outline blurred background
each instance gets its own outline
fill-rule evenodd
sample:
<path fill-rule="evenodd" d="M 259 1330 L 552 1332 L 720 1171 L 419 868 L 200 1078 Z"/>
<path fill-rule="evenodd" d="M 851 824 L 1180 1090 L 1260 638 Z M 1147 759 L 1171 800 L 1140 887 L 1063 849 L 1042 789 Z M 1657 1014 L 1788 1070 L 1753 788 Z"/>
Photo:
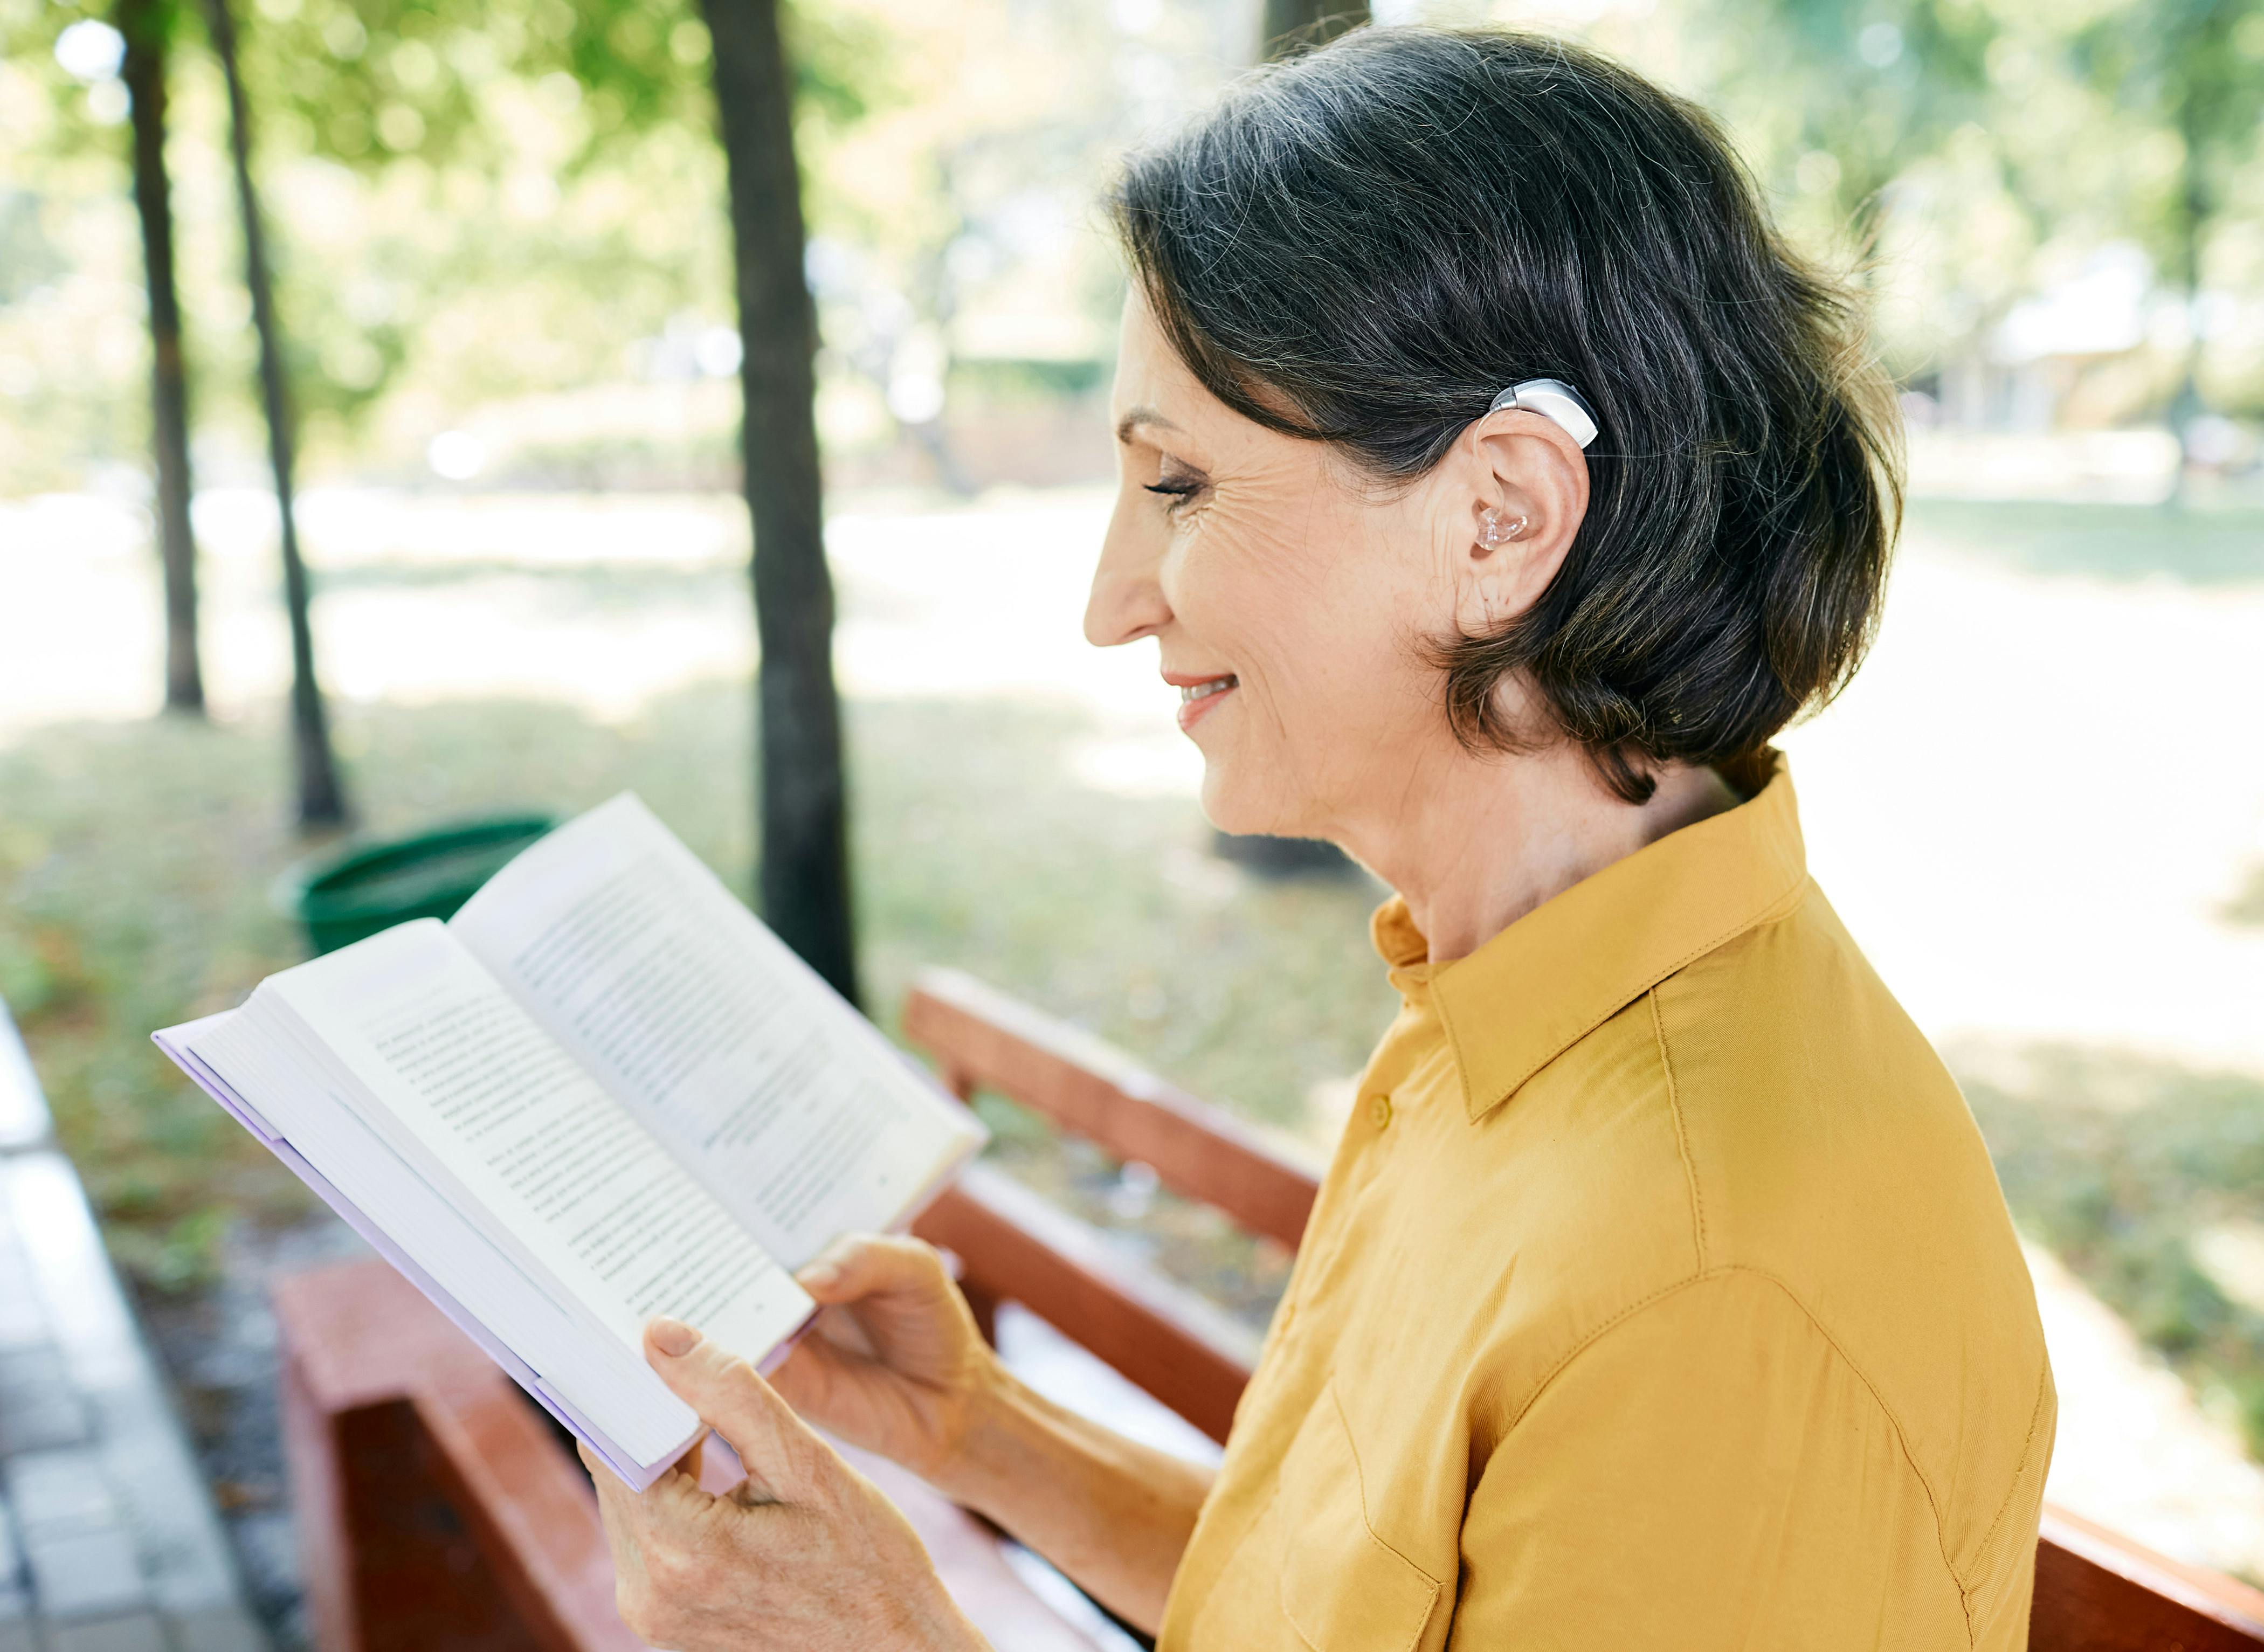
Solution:
<path fill-rule="evenodd" d="M 0 987 L 186 1422 L 257 1613 L 284 1646 L 306 1634 L 275 1431 L 268 1277 L 356 1242 L 149 1047 L 149 1030 L 224 1007 L 306 951 L 287 873 L 310 856 L 478 816 L 569 813 L 633 786 L 737 888 L 807 898 L 809 941 L 885 1026 L 918 967 L 953 964 L 1092 1031 L 1310 1156 L 1324 1153 L 1393 999 L 1365 935 L 1378 888 L 1341 864 L 1215 839 L 1194 804 L 1199 766 L 1146 652 L 1094 653 L 1077 629 L 1112 475 L 1104 412 L 1123 277 L 1092 204 L 1123 148 L 1198 109 L 1288 25 L 1255 0 L 799 0 L 783 13 L 794 117 L 751 134 L 743 61 L 681 0 L 0 0 Z M 1376 21 L 1535 26 L 1591 40 L 1717 112 L 1796 239 L 1859 285 L 1908 420 L 1912 498 L 1883 634 L 1843 699 L 1789 737 L 1818 876 L 1886 979 L 1952 1061 L 1991 1146 L 2043 1291 L 2064 1407 L 2051 1496 L 2178 1557 L 2264 1578 L 2264 0 L 1377 0 Z M 995 1105 L 1001 1160 L 1257 1325 L 1288 1264 Z M 831 570 L 848 851 L 764 838 L 758 796 L 829 785 L 831 685 L 780 670 L 764 722 L 746 490 L 787 583 L 764 622 L 824 638 L 809 574 Z M 776 511 L 810 490 L 795 408 L 809 408 L 823 462 L 824 545 Z M 737 191 L 790 137 L 803 225 Z M 815 307 L 815 387 L 795 380 L 800 272 Z"/>

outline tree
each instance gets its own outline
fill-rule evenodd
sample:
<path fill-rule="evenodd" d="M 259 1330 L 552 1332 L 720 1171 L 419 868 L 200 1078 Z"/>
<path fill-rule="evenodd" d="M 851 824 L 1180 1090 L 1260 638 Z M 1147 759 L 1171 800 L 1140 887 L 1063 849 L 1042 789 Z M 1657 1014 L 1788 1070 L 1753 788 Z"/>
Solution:
<path fill-rule="evenodd" d="M 163 577 L 166 624 L 165 703 L 167 709 L 201 716 L 205 705 L 197 630 L 196 552 L 190 512 L 192 482 L 188 448 L 188 394 L 175 261 L 171 183 L 165 152 L 168 128 L 167 73 L 174 14 L 171 0 L 120 0 L 114 19 L 124 47 L 120 74 L 130 98 L 133 187 L 144 255 L 151 354 L 152 440 L 156 476 L 156 533 Z"/>
<path fill-rule="evenodd" d="M 760 750 L 758 904 L 779 934 L 845 996 L 856 996 L 839 705 L 830 658 L 835 605 L 822 539 L 821 484 L 814 416 L 816 317 L 803 273 L 804 222 L 793 129 L 796 105 L 838 122 L 862 112 L 856 83 L 869 69 L 869 44 L 797 16 L 799 53 L 787 53 L 777 0 L 703 0 L 704 26 L 681 0 L 590 0 L 500 15 L 472 0 L 315 0 L 264 34 L 263 62 L 322 149 L 352 165 L 374 170 L 400 152 L 386 134 L 388 108 L 411 110 L 421 156 L 473 151 L 482 141 L 483 104 L 462 64 L 483 54 L 533 81 L 563 71 L 581 85 L 591 116 L 585 162 L 603 142 L 668 123 L 719 121 L 742 333 L 744 484 L 755 536 L 751 571 L 761 658 L 757 692 Z M 715 114 L 686 68 L 705 54 L 709 63 Z M 401 73 L 403 47 L 415 43 L 421 71 L 413 83 Z"/>
<path fill-rule="evenodd" d="M 1263 0 L 1259 41 L 1261 57 L 1269 60 L 1324 43 L 1371 21 L 1368 0 Z"/>
<path fill-rule="evenodd" d="M 814 413 L 816 320 L 804 272 L 805 229 L 792 124 L 793 79 L 780 33 L 777 0 L 702 0 L 712 43 L 712 72 L 727 171 L 742 356 L 744 484 L 753 525 L 752 577 L 759 644 L 761 908 L 781 938 L 853 1003 L 857 999 L 839 707 L 831 656 L 835 604 L 823 537 L 821 476 Z"/>
<path fill-rule="evenodd" d="M 227 0 L 204 0 L 207 24 L 226 83 L 230 117 L 231 159 L 244 246 L 245 269 L 258 346 L 258 379 L 279 514 L 280 547 L 293 653 L 292 739 L 300 823 L 308 828 L 341 823 L 348 814 L 331 743 L 314 660 L 308 578 L 297 539 L 294 498 L 294 450 L 293 413 L 264 226 L 250 167 L 250 119 L 240 69 L 235 24 Z"/>
<path fill-rule="evenodd" d="M 2199 313 L 2210 239 L 2231 198 L 2233 175 L 2255 155 L 2260 120 L 2264 120 L 2264 76 L 2256 59 L 2264 54 L 2264 0 L 2156 0 L 2153 4 L 2127 6 L 2084 33 L 2077 51 L 2094 83 L 2124 107 L 2143 112 L 2152 123 L 2177 135 L 2179 157 L 2158 212 L 2155 241 L 2168 272 L 2185 300 L 2190 323 L 2178 383 L 2168 413 L 2188 459 L 2193 426 L 2205 410 L 2199 384 L 2202 341 Z"/>
<path fill-rule="evenodd" d="M 1774 137 L 1782 160 L 1828 157 L 1823 191 L 1834 218 L 1847 225 L 1859 261 L 1874 255 L 1890 184 L 1958 124 L 1980 118 L 1989 86 L 1985 60 L 1995 26 L 1982 7 L 1950 0 L 1729 0 L 1720 8 L 1726 60 L 1720 91 L 1754 116 L 1752 127 Z"/>

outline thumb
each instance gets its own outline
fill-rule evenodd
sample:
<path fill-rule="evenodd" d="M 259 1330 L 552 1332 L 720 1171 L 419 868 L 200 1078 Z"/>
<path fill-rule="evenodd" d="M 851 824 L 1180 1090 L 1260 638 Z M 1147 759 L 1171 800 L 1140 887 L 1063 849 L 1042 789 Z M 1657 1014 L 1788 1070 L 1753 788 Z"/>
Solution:
<path fill-rule="evenodd" d="M 648 1360 L 664 1381 L 733 1448 L 751 1479 L 781 1502 L 809 1487 L 816 1471 L 816 1458 L 824 1446 L 749 1363 L 680 1322 L 663 1316 L 649 1322 L 643 1340 Z"/>
<path fill-rule="evenodd" d="M 796 1280 L 816 1302 L 827 1305 L 849 1304 L 867 1297 L 900 1292 L 940 1292 L 947 1287 L 950 1277 L 939 1253 L 923 1241 L 903 1236 L 860 1234 L 840 1239 L 796 1274 Z"/>

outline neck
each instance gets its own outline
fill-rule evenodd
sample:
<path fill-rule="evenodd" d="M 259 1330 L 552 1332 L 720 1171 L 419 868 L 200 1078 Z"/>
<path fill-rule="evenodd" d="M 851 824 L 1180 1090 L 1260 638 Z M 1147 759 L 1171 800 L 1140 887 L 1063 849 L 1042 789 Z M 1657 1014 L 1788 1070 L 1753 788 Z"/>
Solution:
<path fill-rule="evenodd" d="M 1402 895 L 1436 963 L 1462 958 L 1551 897 L 1672 831 L 1735 806 L 1738 798 L 1712 770 L 1674 764 L 1659 772 L 1654 794 L 1642 805 L 1629 805 L 1607 790 L 1585 750 L 1557 744 L 1523 757 L 1486 760 L 1457 751 L 1423 780 L 1419 810 L 1368 820 L 1340 835 L 1344 846 Z"/>

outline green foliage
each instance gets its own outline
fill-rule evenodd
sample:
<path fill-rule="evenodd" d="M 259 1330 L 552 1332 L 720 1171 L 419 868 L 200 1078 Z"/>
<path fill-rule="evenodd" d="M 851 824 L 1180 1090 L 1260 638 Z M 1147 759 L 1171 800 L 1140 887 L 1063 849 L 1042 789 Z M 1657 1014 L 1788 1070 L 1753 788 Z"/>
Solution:
<path fill-rule="evenodd" d="M 366 170 L 410 158 L 434 167 L 457 162 L 491 166 L 509 149 L 510 92 L 530 89 L 550 112 L 570 121 L 577 135 L 571 167 L 587 168 L 624 138 L 668 127 L 712 131 L 708 33 L 689 0 L 539 0 L 500 8 L 470 0 L 259 0 L 245 42 L 246 76 L 267 119 L 287 121 L 294 146 Z M 845 125 L 866 112 L 869 88 L 885 62 L 884 40 L 853 18 L 822 11 L 791 14 L 800 97 L 816 117 Z"/>
<path fill-rule="evenodd" d="M 2149 0 L 2124 5 L 2079 29 L 2070 42 L 2072 57 L 2086 77 L 2121 108 L 2176 136 L 2180 163 L 2152 204 L 2150 220 L 2167 270 L 2190 290 L 2201 285 L 2202 238 L 2232 192 L 2234 172 L 2256 159 L 2258 122 L 2264 118 L 2264 0 Z"/>
<path fill-rule="evenodd" d="M 1789 162 L 1796 176 L 1783 179 L 1809 195 L 1822 195 L 1834 219 L 1852 224 L 1858 254 L 1870 257 L 1884 191 L 1901 172 L 1953 129 L 1981 114 L 1987 90 L 1986 57 L 1998 29 L 1993 17 L 1971 0 L 1720 0 L 1716 11 L 1724 36 L 1737 40 L 1718 71 L 1717 91 L 1756 128 L 1768 132 L 1779 166 Z M 1816 154 L 1829 156 L 1829 168 L 1810 162 L 1803 178 L 1798 163 Z"/>
<path fill-rule="evenodd" d="M 26 191 L 0 189 L 0 307 L 13 302 L 65 272 L 69 262 L 48 237 L 42 221 L 40 197 Z"/>
<path fill-rule="evenodd" d="M 691 0 L 551 0 L 497 9 L 462 0 L 234 0 L 294 393 L 316 459 L 361 440 L 377 412 L 404 388 L 461 406 L 502 393 L 562 388 L 619 373 L 626 347 L 687 309 L 728 314 L 728 282 L 706 28 Z M 234 224 L 199 218 L 195 163 L 216 162 L 223 141 L 199 7 L 190 0 L 167 0 L 150 12 L 174 47 L 177 196 L 196 405 L 202 431 L 234 421 L 249 434 L 249 348 L 239 326 L 221 320 L 236 307 L 237 241 Z M 54 62 L 54 40 L 70 23 L 107 16 L 105 0 L 0 0 L 0 100 L 28 91 L 46 107 L 17 153 L 52 187 L 70 166 L 95 189 L 126 194 L 124 130 L 90 113 L 91 93 Z M 818 143 L 854 126 L 886 90 L 889 39 L 867 17 L 816 4 L 789 12 L 804 133 Z M 42 232 L 41 201 L 0 170 L 0 308 L 69 266 Z M 55 485 L 62 476 L 0 459 L 0 486 Z M 200 265 L 216 264 L 221 288 L 200 295 Z M 112 446 L 129 454 L 134 412 Z M 131 397 L 134 380 L 123 374 L 113 395 Z"/>

